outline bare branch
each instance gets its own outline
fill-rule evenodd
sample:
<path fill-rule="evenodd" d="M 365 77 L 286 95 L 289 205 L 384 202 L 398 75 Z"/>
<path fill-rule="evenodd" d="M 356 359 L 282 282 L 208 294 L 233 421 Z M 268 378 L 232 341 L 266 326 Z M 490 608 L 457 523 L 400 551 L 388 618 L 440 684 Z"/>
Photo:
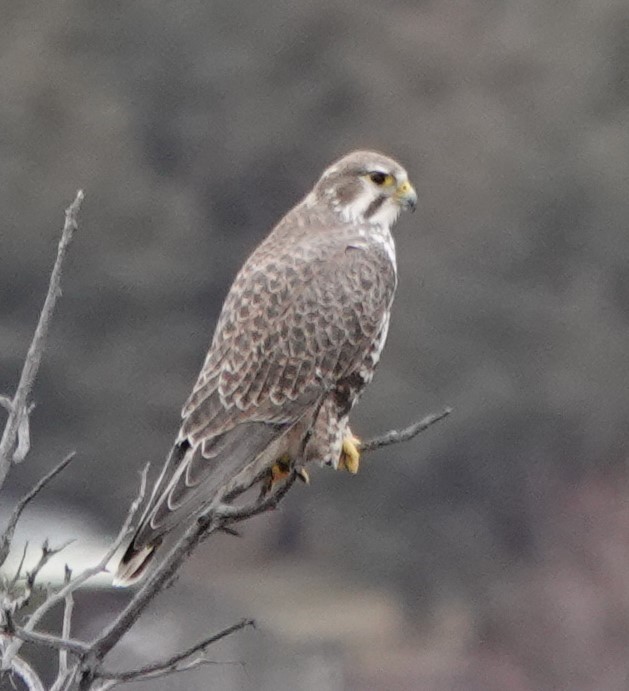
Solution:
<path fill-rule="evenodd" d="M 362 452 L 369 452 L 387 446 L 404 442 L 413 438 L 437 422 L 445 418 L 452 412 L 452 408 L 446 407 L 439 413 L 429 415 L 405 428 L 401 430 L 392 430 L 364 442 L 361 442 L 359 447 Z"/>
<path fill-rule="evenodd" d="M 35 407 L 35 403 L 30 403 L 27 408 L 27 409 L 20 419 L 17 432 L 17 446 L 14 451 L 12 459 L 13 463 L 19 463 L 24 460 L 30 449 L 30 414 Z"/>
<path fill-rule="evenodd" d="M 27 643 L 39 644 L 43 646 L 66 654 L 69 652 L 80 657 L 83 656 L 89 652 L 89 645 L 80 641 L 64 637 L 59 637 L 45 632 L 27 631 L 25 627 L 21 627 L 13 625 L 7 631 L 7 635 L 14 636 Z"/>
<path fill-rule="evenodd" d="M 29 691 L 45 691 L 45 688 L 41 680 L 31 665 L 21 658 L 17 656 L 14 656 L 11 661 L 10 670 L 21 679 Z"/>
<path fill-rule="evenodd" d="M 49 482 L 64 469 L 74 459 L 75 451 L 66 456 L 63 460 L 48 473 L 23 497 L 19 501 L 16 505 L 12 513 L 5 530 L 0 539 L 0 567 L 4 564 L 9 552 L 11 543 L 16 526 L 23 511 L 26 507 Z"/>
<path fill-rule="evenodd" d="M 51 691 L 70 691 L 74 687 L 74 683 L 80 669 L 80 663 L 78 662 L 72 666 L 72 667 L 67 673 L 65 677 L 62 681 L 60 687 L 57 689 L 51 689 Z"/>
<path fill-rule="evenodd" d="M 68 676 L 68 650 L 64 648 L 59 650 L 59 658 L 58 675 L 50 691 L 61 691 Z M 71 625 L 74 603 L 74 599 L 71 592 L 65 596 L 65 602 L 61 638 L 65 641 L 70 640 L 71 630 Z M 71 580 L 72 572 L 66 563 L 65 567 L 64 584 L 67 585 Z"/>
<path fill-rule="evenodd" d="M 9 585 L 8 590 L 12 590 L 18 581 L 19 580 L 26 556 L 28 548 L 28 541 L 26 541 L 23 549 L 21 558 L 15 573 Z"/>
<path fill-rule="evenodd" d="M 50 559 L 63 550 L 75 540 L 73 539 L 68 540 L 57 548 L 50 548 L 47 538 L 42 545 L 42 553 L 38 562 L 31 572 L 27 572 L 26 580 L 27 592 L 31 590 L 34 586 L 38 575 L 42 568 L 47 564 Z"/>
<path fill-rule="evenodd" d="M 164 660 L 156 662 L 146 666 L 123 672 L 116 672 L 100 669 L 96 671 L 96 677 L 121 681 L 129 681 L 140 680 L 168 674 L 209 662 L 204 656 L 190 659 L 199 652 L 206 652 L 207 647 L 232 634 L 249 626 L 255 627 L 255 622 L 250 619 L 244 619 L 239 622 L 203 640 L 191 647 Z"/>
<path fill-rule="evenodd" d="M 13 455 L 20 427 L 24 433 L 27 429 L 22 422 L 29 412 L 28 401 L 40 364 L 47 335 L 57 300 L 61 292 L 60 287 L 63 262 L 77 226 L 77 216 L 84 197 L 83 191 L 79 189 L 72 204 L 66 209 L 65 220 L 54 266 L 50 278 L 48 290 L 35 332 L 27 354 L 16 391 L 12 400 L 7 421 L 0 442 L 0 487 L 2 487 L 14 459 Z"/>
<path fill-rule="evenodd" d="M 51 593 L 48 597 L 31 615 L 28 621 L 21 630 L 22 634 L 32 633 L 43 617 L 49 610 L 67 597 L 88 580 L 94 576 L 106 570 L 107 565 L 115 553 L 129 534 L 134 517 L 145 496 L 147 475 L 149 466 L 147 463 L 142 473 L 140 489 L 136 498 L 130 507 L 125 521 L 116 538 L 112 543 L 100 561 L 93 567 L 84 570 L 56 593 Z M 12 655 L 16 655 L 23 641 L 14 639 L 6 648 L 3 655 L 2 666 L 6 667 Z"/>

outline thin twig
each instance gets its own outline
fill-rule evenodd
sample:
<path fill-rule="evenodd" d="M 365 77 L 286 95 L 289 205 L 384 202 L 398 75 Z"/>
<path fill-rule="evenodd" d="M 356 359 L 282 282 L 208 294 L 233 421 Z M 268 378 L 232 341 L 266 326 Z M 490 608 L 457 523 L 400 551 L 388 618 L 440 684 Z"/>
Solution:
<path fill-rule="evenodd" d="M 28 541 L 25 541 L 24 548 L 23 547 L 22 555 L 14 576 L 9 584 L 8 590 L 11 591 L 17 583 L 21 575 L 22 568 L 25 560 L 28 548 Z"/>
<path fill-rule="evenodd" d="M 42 546 L 40 559 L 31 571 L 27 572 L 23 591 L 20 595 L 11 597 L 9 596 L 5 598 L 2 607 L 2 613 L 5 619 L 9 620 L 14 614 L 25 607 L 29 602 L 39 573 L 49 560 L 68 546 L 74 540 L 68 540 L 60 546 L 56 548 L 50 548 L 48 540 L 45 540 Z"/>
<path fill-rule="evenodd" d="M 75 451 L 66 456 L 63 460 L 41 479 L 36 484 L 27 494 L 20 499 L 14 508 L 5 530 L 0 539 L 0 567 L 3 565 L 8 555 L 16 526 L 23 511 L 26 507 L 48 483 L 62 471 L 74 459 Z"/>
<path fill-rule="evenodd" d="M 13 454 L 13 463 L 19 463 L 24 460 L 30 450 L 30 415 L 35 407 L 35 403 L 30 403 L 24 413 L 20 418 L 17 433 L 17 445 Z"/>
<path fill-rule="evenodd" d="M 7 633 L 18 638 L 22 641 L 28 643 L 38 644 L 56 651 L 62 652 L 67 654 L 69 652 L 80 657 L 83 656 L 89 652 L 89 645 L 83 642 L 63 636 L 59 637 L 49 633 L 37 631 L 29 631 L 24 627 L 12 625 Z"/>
<path fill-rule="evenodd" d="M 429 415 L 401 430 L 392 430 L 364 442 L 360 442 L 359 448 L 361 452 L 370 452 L 383 447 L 407 441 L 413 438 L 437 422 L 445 418 L 452 412 L 452 408 L 446 407 L 439 413 Z"/>
<path fill-rule="evenodd" d="M 130 681 L 150 678 L 180 670 L 179 663 L 188 663 L 187 669 L 207 661 L 202 657 L 195 660 L 189 660 L 192 656 L 199 652 L 205 653 L 207 647 L 232 634 L 249 626 L 255 627 L 255 622 L 250 619 L 245 619 L 203 640 L 191 647 L 166 659 L 136 669 L 123 672 L 116 672 L 100 669 L 96 671 L 96 677 L 107 679 L 114 679 L 118 681 Z"/>
<path fill-rule="evenodd" d="M 28 401 L 40 364 L 47 335 L 57 300 L 61 293 L 60 288 L 63 262 L 77 226 L 77 216 L 84 197 L 83 191 L 79 189 L 72 204 L 66 209 L 65 220 L 54 266 L 50 278 L 48 290 L 35 332 L 27 354 L 16 391 L 14 395 L 0 443 L 0 488 L 2 487 L 13 461 L 13 452 L 16 447 L 18 432 L 24 417 L 28 415 Z"/>
<path fill-rule="evenodd" d="M 74 687 L 74 683 L 77 676 L 80 670 L 80 663 L 76 662 L 68 671 L 59 690 L 60 691 L 71 691 Z"/>
<path fill-rule="evenodd" d="M 94 680 L 89 687 L 90 691 L 105 691 L 114 687 L 120 684 L 153 680 L 157 678 L 190 670 L 199 667 L 207 665 L 237 665 L 244 668 L 246 664 L 242 661 L 226 660 L 214 660 L 207 657 L 203 653 L 188 661 L 182 662 L 169 668 L 144 675 L 134 677 L 126 680 L 118 679 L 104 679 Z M 61 691 L 70 691 L 63 688 Z"/>
<path fill-rule="evenodd" d="M 45 688 L 41 680 L 31 665 L 21 658 L 17 656 L 14 656 L 11 661 L 10 670 L 21 679 L 26 687 L 30 691 L 45 691 Z"/>
<path fill-rule="evenodd" d="M 68 540 L 58 547 L 52 549 L 49 545 L 48 539 L 45 539 L 42 548 L 42 553 L 38 562 L 31 572 L 27 572 L 26 581 L 27 590 L 32 590 L 35 584 L 38 575 L 41 570 L 48 562 L 53 557 L 65 549 L 76 540 L 70 539 Z"/>
<path fill-rule="evenodd" d="M 142 473 L 140 489 L 136 498 L 130 507 L 124 523 L 116 538 L 112 543 L 100 561 L 93 567 L 84 570 L 56 593 L 51 593 L 47 599 L 32 613 L 28 621 L 23 627 L 22 632 L 27 633 L 33 632 L 35 627 L 49 610 L 79 588 L 84 583 L 94 576 L 105 571 L 108 563 L 130 532 L 134 517 L 145 496 L 147 475 L 149 467 L 147 463 Z M 14 639 L 5 649 L 2 662 L 4 669 L 8 664 L 8 660 L 21 648 L 22 641 Z"/>
<path fill-rule="evenodd" d="M 64 648 L 59 650 L 59 661 L 57 677 L 50 691 L 61 691 L 64 685 L 68 675 L 68 650 Z M 71 625 L 74 603 L 73 593 L 68 593 L 65 598 L 64 613 L 62 623 L 62 629 L 61 638 L 67 641 L 70 639 L 71 631 Z M 64 573 L 64 585 L 67 585 L 71 580 L 72 572 L 66 563 Z"/>

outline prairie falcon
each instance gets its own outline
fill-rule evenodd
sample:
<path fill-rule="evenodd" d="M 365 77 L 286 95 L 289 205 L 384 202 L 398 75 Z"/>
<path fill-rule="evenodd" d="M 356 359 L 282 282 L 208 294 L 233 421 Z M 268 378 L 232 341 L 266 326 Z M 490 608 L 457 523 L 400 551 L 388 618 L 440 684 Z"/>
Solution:
<path fill-rule="evenodd" d="M 390 230 L 402 209 L 415 209 L 417 198 L 406 172 L 397 162 L 379 153 L 356 150 L 328 167 L 310 193 L 277 224 L 243 265 L 226 297 L 207 356 L 192 393 L 183 407 L 181 428 L 135 533 L 118 567 L 118 585 L 139 579 L 165 534 L 227 500 L 234 488 L 274 482 L 281 464 L 301 468 L 313 461 L 357 472 L 359 448 L 348 427 L 348 416 L 364 387 L 370 382 L 384 346 L 397 279 L 395 247 Z"/>

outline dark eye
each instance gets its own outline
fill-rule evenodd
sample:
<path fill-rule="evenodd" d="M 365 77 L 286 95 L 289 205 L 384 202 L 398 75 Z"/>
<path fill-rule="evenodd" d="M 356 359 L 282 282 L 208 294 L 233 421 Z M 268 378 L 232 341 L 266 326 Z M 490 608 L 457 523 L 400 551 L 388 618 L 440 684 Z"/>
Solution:
<path fill-rule="evenodd" d="M 369 176 L 372 182 L 379 186 L 384 184 L 388 177 L 385 173 L 378 171 L 372 172 Z"/>

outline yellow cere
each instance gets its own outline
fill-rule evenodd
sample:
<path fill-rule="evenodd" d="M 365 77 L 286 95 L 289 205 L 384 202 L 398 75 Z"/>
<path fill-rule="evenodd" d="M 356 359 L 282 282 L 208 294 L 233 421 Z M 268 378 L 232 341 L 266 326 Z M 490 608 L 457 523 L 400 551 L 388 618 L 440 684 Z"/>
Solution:
<path fill-rule="evenodd" d="M 407 182 L 402 183 L 397 190 L 398 195 L 405 195 L 410 193 L 413 191 L 413 187 L 409 181 L 405 181 Z"/>

